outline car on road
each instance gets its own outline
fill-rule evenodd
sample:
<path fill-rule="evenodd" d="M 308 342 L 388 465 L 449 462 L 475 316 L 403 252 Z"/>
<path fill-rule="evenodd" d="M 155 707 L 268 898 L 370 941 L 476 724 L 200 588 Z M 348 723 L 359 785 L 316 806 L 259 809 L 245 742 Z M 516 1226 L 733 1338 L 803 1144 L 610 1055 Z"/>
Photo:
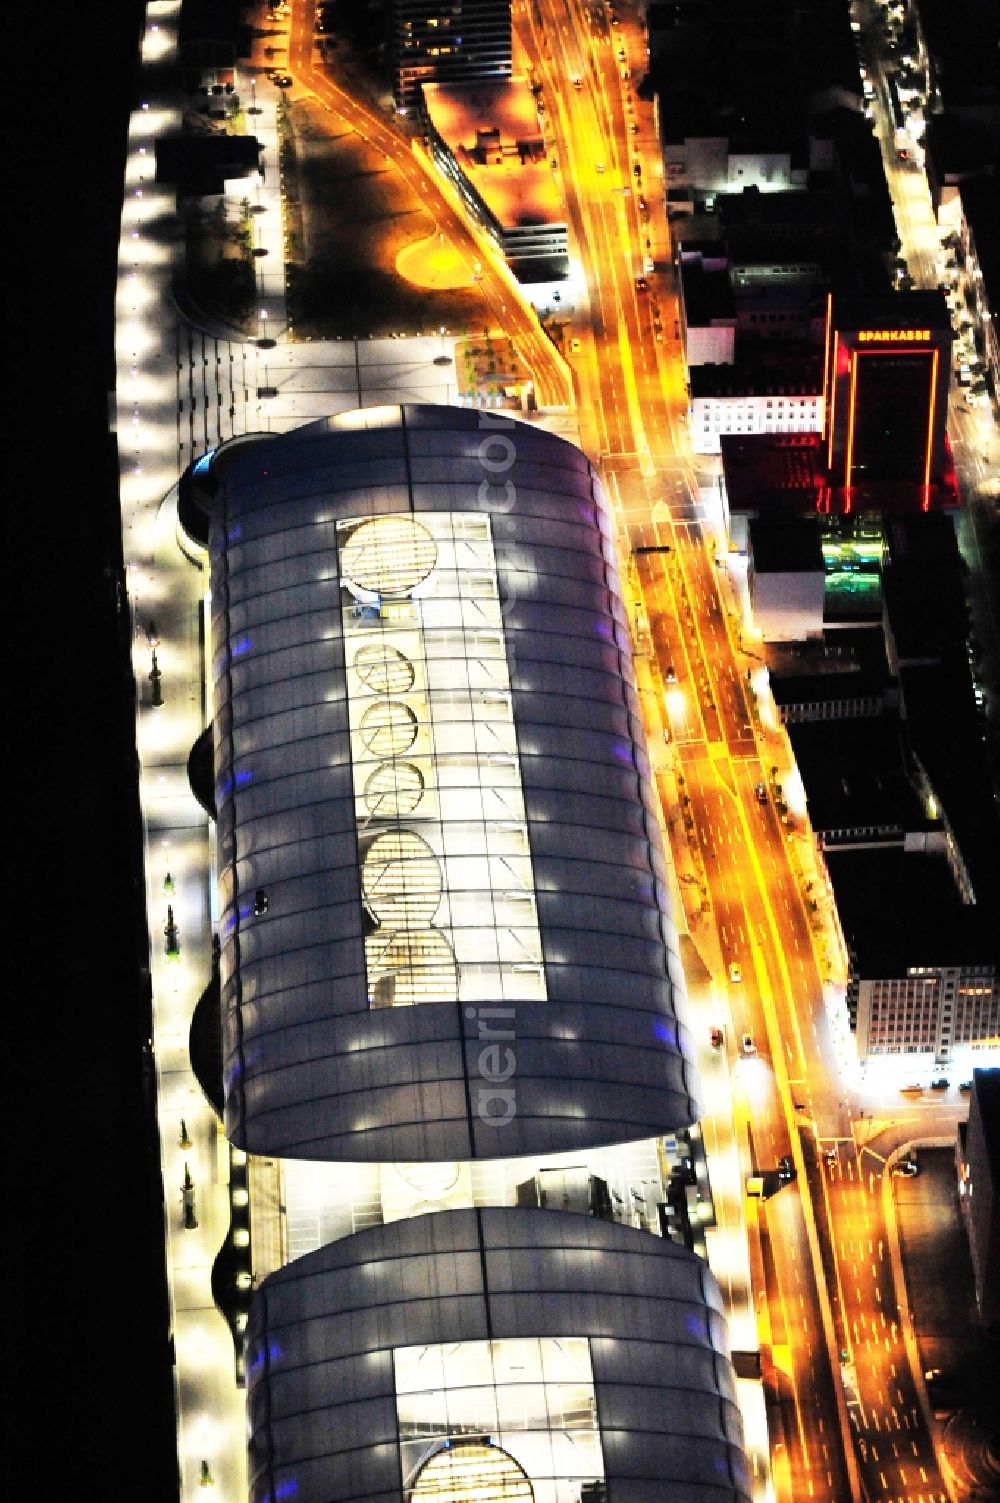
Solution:
<path fill-rule="evenodd" d="M 931 1383 L 940 1380 L 942 1376 L 942 1369 L 935 1367 L 925 1370 L 924 1375 L 925 1382 Z"/>
<path fill-rule="evenodd" d="M 794 1164 L 791 1155 L 782 1155 L 778 1161 L 778 1173 L 779 1181 L 786 1183 L 795 1177 Z"/>
<path fill-rule="evenodd" d="M 947 1090 L 949 1087 L 949 1081 L 947 1077 L 940 1077 L 932 1080 L 930 1088 L 933 1090 Z"/>
<path fill-rule="evenodd" d="M 286 73 L 276 73 L 271 76 L 271 82 L 276 86 L 283 89 L 292 86 L 293 82 L 292 76 Z"/>
<path fill-rule="evenodd" d="M 744 1033 L 741 1038 L 741 1050 L 744 1055 L 749 1056 L 756 1054 L 756 1046 L 753 1037 L 750 1033 Z"/>
<path fill-rule="evenodd" d="M 919 1083 L 910 1083 L 900 1087 L 900 1093 L 905 1095 L 908 1094 L 922 1094 L 924 1089 L 923 1085 Z"/>
<path fill-rule="evenodd" d="M 581 76 L 577 76 L 572 78 L 572 84 L 575 90 L 579 91 L 582 90 L 583 84 Z"/>
<path fill-rule="evenodd" d="M 767 802 L 767 789 L 764 781 L 757 781 L 755 788 L 755 795 L 759 804 L 765 805 Z"/>
<path fill-rule="evenodd" d="M 741 968 L 738 962 L 734 960 L 729 963 L 728 972 L 730 982 L 735 984 L 742 982 L 742 975 Z"/>
<path fill-rule="evenodd" d="M 672 663 L 667 665 L 665 672 L 665 678 L 668 683 L 673 683 L 677 682 L 677 674 L 674 666 Z"/>
<path fill-rule="evenodd" d="M 637 291 L 644 292 L 648 289 L 648 284 L 647 279 L 643 276 L 637 276 L 635 279 L 635 286 Z"/>
<path fill-rule="evenodd" d="M 599 161 L 595 163 L 595 168 L 598 174 L 603 174 L 605 170 L 605 166 L 603 162 Z"/>
<path fill-rule="evenodd" d="M 823 1158 L 828 1165 L 835 1165 L 838 1161 L 838 1153 L 836 1148 L 830 1147 L 823 1150 Z"/>
<path fill-rule="evenodd" d="M 570 347 L 571 353 L 576 354 L 581 353 L 583 348 L 581 340 L 578 338 L 572 338 L 570 342 Z"/>
<path fill-rule="evenodd" d="M 911 1177 L 916 1176 L 919 1172 L 918 1164 L 912 1160 L 904 1160 L 894 1165 L 892 1172 L 896 1175 L 906 1177 Z"/>

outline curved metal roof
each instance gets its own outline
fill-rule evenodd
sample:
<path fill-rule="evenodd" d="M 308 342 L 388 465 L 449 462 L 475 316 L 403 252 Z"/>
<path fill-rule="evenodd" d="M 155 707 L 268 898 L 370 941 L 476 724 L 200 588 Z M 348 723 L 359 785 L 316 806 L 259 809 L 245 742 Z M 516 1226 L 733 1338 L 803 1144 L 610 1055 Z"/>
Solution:
<path fill-rule="evenodd" d="M 689 1124 L 698 1114 L 690 1052 L 677 1013 L 683 988 L 606 497 L 588 460 L 566 441 L 496 415 L 426 405 L 351 413 L 213 457 L 212 631 L 228 1133 L 251 1151 L 322 1159 L 399 1160 L 505 1157 L 633 1140 Z"/>
<path fill-rule="evenodd" d="M 298 1503 L 402 1503 L 404 1490 L 399 1399 L 403 1356 L 455 1343 L 489 1342 L 492 1353 L 505 1341 L 552 1337 L 587 1342 L 607 1495 L 615 1503 L 749 1503 L 750 1484 L 719 1291 L 706 1265 L 687 1249 L 629 1228 L 565 1212 L 520 1209 L 443 1212 L 365 1230 L 296 1261 L 264 1280 L 250 1307 L 247 1354 L 252 1503 L 294 1496 Z M 432 1434 L 436 1407 L 449 1430 L 443 1394 L 425 1399 L 426 1433 Z M 507 1444 L 501 1425 L 491 1439 Z"/>

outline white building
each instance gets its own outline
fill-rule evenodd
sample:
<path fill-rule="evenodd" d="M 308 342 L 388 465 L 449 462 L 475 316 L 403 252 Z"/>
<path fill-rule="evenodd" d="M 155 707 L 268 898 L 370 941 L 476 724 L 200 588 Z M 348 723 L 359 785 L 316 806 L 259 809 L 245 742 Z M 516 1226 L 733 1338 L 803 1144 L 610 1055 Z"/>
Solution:
<path fill-rule="evenodd" d="M 695 454 L 716 454 L 720 452 L 720 435 L 742 434 L 822 432 L 823 400 L 819 382 L 812 377 L 812 365 L 801 381 L 756 383 L 737 366 L 702 365 L 692 365 L 689 373 L 690 395 L 689 415 L 691 440 Z"/>

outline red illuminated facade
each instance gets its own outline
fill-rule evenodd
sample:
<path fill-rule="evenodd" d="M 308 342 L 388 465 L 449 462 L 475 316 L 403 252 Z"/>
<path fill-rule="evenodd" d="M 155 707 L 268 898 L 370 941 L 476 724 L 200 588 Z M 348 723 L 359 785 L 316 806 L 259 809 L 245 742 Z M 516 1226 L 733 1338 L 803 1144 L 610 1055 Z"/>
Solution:
<path fill-rule="evenodd" d="M 906 483 L 928 489 L 947 481 L 952 469 L 946 437 L 947 403 L 952 333 L 945 299 L 939 292 L 913 292 L 876 299 L 835 295 L 828 300 L 824 379 L 826 468 L 831 483 L 848 491 L 873 484 Z"/>

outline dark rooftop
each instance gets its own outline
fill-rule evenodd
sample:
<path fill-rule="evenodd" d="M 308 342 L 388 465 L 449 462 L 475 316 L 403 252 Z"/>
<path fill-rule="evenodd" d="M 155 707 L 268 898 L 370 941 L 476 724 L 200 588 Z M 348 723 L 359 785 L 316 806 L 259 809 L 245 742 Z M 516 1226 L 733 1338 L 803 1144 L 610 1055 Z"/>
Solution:
<path fill-rule="evenodd" d="M 827 631 L 819 642 L 765 644 L 764 652 L 772 695 L 777 705 L 807 704 L 849 698 L 864 698 L 881 695 L 891 681 L 881 626 Z"/>
<path fill-rule="evenodd" d="M 691 367 L 689 373 L 691 398 L 762 395 L 818 395 L 822 389 L 822 361 L 816 353 L 791 350 L 782 345 L 740 352 L 732 365 L 705 364 Z"/>
<path fill-rule="evenodd" d="M 915 787 L 903 722 L 894 714 L 865 718 L 789 724 L 788 732 L 809 805 L 810 822 L 817 834 L 828 835 L 839 831 L 838 842 L 857 832 L 877 830 L 907 833 L 941 830 L 940 823 L 929 818 Z"/>
<path fill-rule="evenodd" d="M 962 568 L 954 526 L 950 515 L 940 513 L 893 518 L 885 529 L 886 555 L 882 578 L 887 617 L 898 662 L 939 663 L 949 647 L 963 650 L 968 628 L 962 581 Z"/>
<path fill-rule="evenodd" d="M 226 179 L 244 177 L 258 172 L 260 145 L 256 137 L 228 135 L 220 132 L 201 136 L 181 136 L 157 138 L 155 145 L 156 161 L 156 181 L 175 184 L 179 195 L 210 195 L 223 193 Z"/>
<path fill-rule="evenodd" d="M 889 292 L 882 296 L 845 291 L 836 292 L 833 302 L 833 327 L 843 330 L 886 327 L 898 329 L 925 328 L 942 331 L 950 337 L 951 331 L 950 317 L 945 295 L 938 290 L 917 290 L 908 292 Z"/>
<path fill-rule="evenodd" d="M 682 262 L 681 269 L 682 289 L 686 324 L 690 327 L 704 326 L 716 321 L 724 323 L 735 321 L 735 311 L 727 267 L 706 267 L 699 259 Z"/>
<path fill-rule="evenodd" d="M 928 50 L 934 59 L 945 109 L 996 105 L 1000 94 L 997 69 L 998 49 L 1000 45 L 1000 9 L 994 0 L 919 0 L 920 21 Z"/>
<path fill-rule="evenodd" d="M 825 573 L 818 518 L 811 517 L 781 521 L 757 518 L 750 523 L 750 547 L 754 572 L 759 575 L 769 573 Z"/>
<path fill-rule="evenodd" d="M 814 511 L 838 516 L 869 511 L 891 516 L 942 510 L 957 506 L 960 498 L 952 473 L 927 493 L 920 484 L 901 481 L 856 484 L 848 491 L 827 481 L 825 440 L 818 434 L 719 435 L 726 491 L 731 512 L 775 517 L 801 515 Z"/>
<path fill-rule="evenodd" d="M 945 857 L 896 850 L 844 850 L 827 852 L 827 861 L 845 938 L 854 953 L 858 973 L 862 978 L 885 979 L 903 976 L 908 967 L 989 964 L 1000 964 L 1000 930 L 982 905 L 962 905 Z"/>

